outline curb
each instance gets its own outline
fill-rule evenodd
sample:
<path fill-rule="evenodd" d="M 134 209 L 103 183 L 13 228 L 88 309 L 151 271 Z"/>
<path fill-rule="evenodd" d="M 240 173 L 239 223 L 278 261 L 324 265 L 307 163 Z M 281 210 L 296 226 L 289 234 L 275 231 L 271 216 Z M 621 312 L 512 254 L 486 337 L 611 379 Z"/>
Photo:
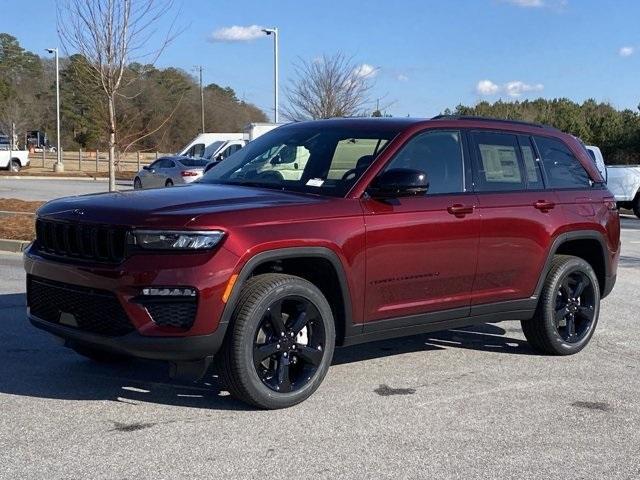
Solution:
<path fill-rule="evenodd" d="M 31 242 L 29 241 L 18 240 L 0 239 L 0 251 L 10 252 L 15 253 L 20 253 L 26 249 Z"/>
<path fill-rule="evenodd" d="M 95 177 L 66 177 L 46 176 L 26 175 L 22 176 L 16 175 L 12 176 L 6 175 L 1 175 L 0 179 L 17 180 L 59 180 L 96 181 L 103 181 L 108 182 L 109 178 Z"/>

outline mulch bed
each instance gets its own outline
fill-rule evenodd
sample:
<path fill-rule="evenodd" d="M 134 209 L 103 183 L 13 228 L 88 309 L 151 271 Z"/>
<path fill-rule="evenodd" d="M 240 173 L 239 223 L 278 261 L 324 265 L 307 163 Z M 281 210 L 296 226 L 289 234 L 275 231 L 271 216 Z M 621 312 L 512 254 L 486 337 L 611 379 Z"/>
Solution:
<path fill-rule="evenodd" d="M 33 215 L 11 215 L 0 217 L 0 238 L 4 239 L 21 240 L 25 240 L 29 241 L 35 239 L 35 219 Z M 0 210 L 15 212 L 24 212 L 33 213 L 45 202 L 37 201 L 27 201 L 16 199 L 8 199 L 0 198 Z"/>

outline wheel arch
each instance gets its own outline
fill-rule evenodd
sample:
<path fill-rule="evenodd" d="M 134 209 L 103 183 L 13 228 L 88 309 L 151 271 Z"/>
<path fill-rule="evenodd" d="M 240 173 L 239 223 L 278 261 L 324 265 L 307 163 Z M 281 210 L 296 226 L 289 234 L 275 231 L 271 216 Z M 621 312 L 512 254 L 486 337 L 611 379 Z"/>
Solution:
<path fill-rule="evenodd" d="M 602 233 L 592 230 L 583 230 L 560 234 L 553 242 L 548 254 L 545 264 L 538 281 L 534 295 L 538 299 L 551 266 L 552 261 L 555 255 L 562 254 L 575 256 L 583 259 L 589 263 L 595 271 L 598 281 L 602 297 L 607 296 L 607 279 L 610 275 L 611 270 L 610 259 L 608 253 L 607 243 Z"/>
<path fill-rule="evenodd" d="M 245 284 L 251 277 L 264 273 L 286 273 L 298 276 L 309 281 L 318 287 L 327 299 L 331 307 L 336 327 L 336 344 L 341 345 L 344 341 L 345 337 L 353 334 L 357 328 L 353 326 L 352 315 L 352 301 L 347 277 L 342 262 L 336 253 L 327 247 L 290 247 L 264 251 L 255 255 L 248 260 L 241 269 L 234 284 L 224 309 L 221 320 L 222 325 L 228 326 L 231 320 L 242 290 Z"/>

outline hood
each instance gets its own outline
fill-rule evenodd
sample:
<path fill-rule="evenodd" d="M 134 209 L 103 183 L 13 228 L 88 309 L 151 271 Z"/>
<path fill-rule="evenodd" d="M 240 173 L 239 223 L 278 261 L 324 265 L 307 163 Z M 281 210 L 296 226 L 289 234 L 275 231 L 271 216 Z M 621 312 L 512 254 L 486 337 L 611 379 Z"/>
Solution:
<path fill-rule="evenodd" d="M 47 203 L 38 210 L 38 217 L 103 224 L 151 227 L 155 226 L 170 227 L 183 227 L 205 214 L 225 213 L 243 210 L 316 204 L 330 200 L 318 196 L 240 186 L 202 184 L 194 184 L 168 188 L 144 190 L 132 190 L 61 198 Z"/>

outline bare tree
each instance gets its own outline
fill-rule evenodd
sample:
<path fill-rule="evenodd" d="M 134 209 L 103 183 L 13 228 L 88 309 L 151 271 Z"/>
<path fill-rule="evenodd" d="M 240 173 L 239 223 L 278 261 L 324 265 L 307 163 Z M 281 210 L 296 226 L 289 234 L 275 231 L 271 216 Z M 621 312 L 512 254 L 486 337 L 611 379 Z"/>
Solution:
<path fill-rule="evenodd" d="M 58 14 L 58 31 L 66 51 L 72 50 L 84 56 L 90 68 L 92 77 L 105 93 L 108 110 L 107 129 L 109 133 L 109 191 L 115 190 L 115 155 L 117 128 L 116 99 L 125 84 L 133 82 L 136 78 L 126 68 L 131 62 L 144 60 L 145 64 L 152 65 L 174 36 L 174 23 L 170 26 L 162 42 L 153 48 L 146 49 L 146 44 L 156 33 L 156 24 L 164 16 L 172 10 L 173 0 L 60 0 Z"/>
<path fill-rule="evenodd" d="M 357 65 L 353 59 L 339 53 L 332 56 L 326 56 L 310 61 L 299 60 L 294 66 L 295 77 L 286 91 L 288 103 L 284 110 L 285 116 L 292 120 L 298 120 L 353 116 L 365 114 L 365 106 L 370 103 L 370 92 L 373 86 L 373 78 L 375 70 L 370 67 Z"/>

